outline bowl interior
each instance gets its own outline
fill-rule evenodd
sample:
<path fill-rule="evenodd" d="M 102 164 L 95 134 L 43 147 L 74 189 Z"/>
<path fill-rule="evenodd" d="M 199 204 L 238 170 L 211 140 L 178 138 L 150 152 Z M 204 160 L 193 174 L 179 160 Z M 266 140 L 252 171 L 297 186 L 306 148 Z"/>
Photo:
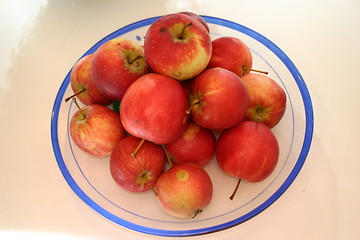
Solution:
<path fill-rule="evenodd" d="M 218 168 L 215 158 L 205 168 L 213 180 L 214 192 L 211 204 L 196 218 L 188 220 L 181 220 L 173 218 L 160 209 L 155 197 L 151 191 L 144 193 L 130 193 L 117 186 L 109 173 L 109 158 L 98 158 L 92 157 L 78 149 L 71 140 L 69 133 L 69 122 L 76 108 L 72 102 L 65 103 L 64 99 L 72 94 L 70 85 L 69 72 L 60 88 L 54 104 L 51 126 L 51 130 L 53 147 L 57 162 L 61 171 L 69 185 L 79 197 L 93 209 L 105 217 L 118 224 L 134 230 L 155 235 L 170 236 L 182 236 L 202 234 L 220 230 L 239 224 L 255 216 L 267 208 L 286 191 L 296 177 L 304 163 L 311 144 L 313 128 L 313 114 L 311 100 L 304 81 L 296 67 L 283 51 L 269 40 L 260 34 L 239 24 L 222 19 L 206 16 L 202 16 L 209 24 L 212 39 L 224 36 L 231 36 L 238 37 L 248 45 L 252 52 L 254 68 L 269 71 L 268 76 L 274 79 L 285 89 L 287 96 L 287 109 L 282 120 L 273 130 L 279 142 L 280 148 L 280 155 L 278 164 L 271 176 L 262 182 L 256 183 L 241 182 L 237 195 L 233 200 L 228 200 L 238 180 L 225 174 Z M 129 38 L 142 44 L 147 28 L 159 17 L 155 17 L 137 22 L 124 27 L 108 35 L 87 51 L 84 55 L 92 53 L 103 43 L 114 38 Z"/>

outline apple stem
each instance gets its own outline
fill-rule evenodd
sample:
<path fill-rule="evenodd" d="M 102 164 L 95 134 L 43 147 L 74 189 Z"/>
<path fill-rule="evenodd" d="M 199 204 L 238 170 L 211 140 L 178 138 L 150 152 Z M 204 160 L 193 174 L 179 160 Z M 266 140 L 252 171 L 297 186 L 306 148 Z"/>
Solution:
<path fill-rule="evenodd" d="M 168 163 L 170 167 L 171 169 L 173 165 L 172 164 L 172 159 L 170 155 L 165 146 L 166 145 L 162 145 L 162 147 L 165 153 Z"/>
<path fill-rule="evenodd" d="M 198 208 L 200 209 L 196 209 L 194 212 L 194 216 L 192 218 L 194 219 L 198 214 L 202 213 L 202 209 Z"/>
<path fill-rule="evenodd" d="M 248 70 L 251 71 L 261 73 L 266 75 L 269 73 L 267 71 L 263 71 L 250 68 L 248 68 L 244 66 L 242 68 L 244 72 Z"/>
<path fill-rule="evenodd" d="M 237 191 L 241 181 L 240 177 L 237 182 L 237 184 L 235 188 L 233 193 L 232 194 L 229 198 L 230 200 L 234 200 L 233 199 Z"/>
<path fill-rule="evenodd" d="M 150 183 L 150 178 L 149 178 L 147 173 L 145 172 L 143 173 L 142 173 L 140 177 L 142 178 L 142 182 L 146 183 L 150 189 L 154 192 L 155 196 L 159 195 L 158 194 L 158 193 L 155 189 Z"/>
<path fill-rule="evenodd" d="M 192 25 L 192 22 L 189 23 L 183 26 L 182 30 L 179 36 L 178 37 L 179 39 L 183 39 L 184 37 L 184 35 L 186 28 Z"/>
<path fill-rule="evenodd" d="M 156 190 L 150 183 L 151 182 L 147 182 L 147 184 L 153 192 L 155 195 L 156 196 L 158 196 L 158 192 Z"/>
<path fill-rule="evenodd" d="M 83 88 L 82 89 L 78 91 L 72 95 L 70 96 L 65 99 L 65 102 L 67 102 L 72 98 L 85 91 L 87 89 Z"/>
<path fill-rule="evenodd" d="M 134 59 L 131 60 L 128 60 L 128 63 L 131 64 L 137 60 L 143 58 L 143 56 L 141 55 L 136 56 Z"/>
<path fill-rule="evenodd" d="M 83 111 L 79 105 L 76 98 L 74 97 L 73 96 L 72 100 L 75 104 L 79 110 L 83 117 L 84 120 L 86 117 Z"/>
<path fill-rule="evenodd" d="M 145 139 L 141 139 L 140 143 L 138 145 L 134 151 L 135 152 L 131 153 L 132 158 L 133 157 L 136 157 L 136 155 L 144 143 L 145 141 Z"/>
<path fill-rule="evenodd" d="M 257 121 L 261 121 L 262 117 L 262 109 L 261 108 L 257 108 L 256 110 L 257 114 Z"/>
<path fill-rule="evenodd" d="M 185 113 L 188 114 L 190 114 L 193 107 L 193 105 L 191 105 L 186 111 Z"/>
<path fill-rule="evenodd" d="M 190 107 L 187 109 L 185 113 L 188 114 L 190 114 L 192 109 L 193 109 L 194 106 L 200 103 L 200 100 L 198 99 L 194 99 L 196 100 L 192 100 L 190 104 Z"/>

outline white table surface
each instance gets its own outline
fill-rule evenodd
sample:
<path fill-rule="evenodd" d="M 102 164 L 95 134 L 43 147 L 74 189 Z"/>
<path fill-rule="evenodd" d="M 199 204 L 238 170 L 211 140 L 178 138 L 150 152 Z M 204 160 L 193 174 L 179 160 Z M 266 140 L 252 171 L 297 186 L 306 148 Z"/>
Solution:
<path fill-rule="evenodd" d="M 278 45 L 297 66 L 306 82 L 312 98 L 315 116 L 315 127 L 311 149 L 301 172 L 287 191 L 271 206 L 253 219 L 232 228 L 207 235 L 191 237 L 186 239 L 344 239 L 360 239 L 360 173 L 360 146 L 359 141 L 360 121 L 360 0 L 253 1 L 231 0 L 212 1 L 200 0 L 114 1 L 0 0 L 0 180 L 0 239 L 162 239 L 158 237 L 136 232 L 114 224 L 91 209 L 71 190 L 60 172 L 53 153 L 50 136 L 51 112 L 56 94 L 65 76 L 76 60 L 98 40 L 121 27 L 141 19 L 186 10 L 227 19 L 244 25 L 264 35 Z"/>

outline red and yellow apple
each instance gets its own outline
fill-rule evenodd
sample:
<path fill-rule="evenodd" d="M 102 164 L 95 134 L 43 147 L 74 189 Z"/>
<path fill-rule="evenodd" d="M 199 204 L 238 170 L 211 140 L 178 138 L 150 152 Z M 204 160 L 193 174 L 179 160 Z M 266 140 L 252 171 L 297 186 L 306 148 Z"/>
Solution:
<path fill-rule="evenodd" d="M 245 43 L 238 38 L 232 37 L 226 36 L 228 37 L 221 37 L 216 39 L 212 41 L 212 55 L 208 67 L 209 68 L 219 67 L 227 69 L 235 73 L 240 77 L 251 71 L 252 65 L 252 55 L 249 49 Z"/>
<path fill-rule="evenodd" d="M 200 166 L 194 163 L 187 162 L 175 166 L 164 172 L 158 179 L 155 187 L 157 194 L 157 200 L 163 210 L 170 215 L 177 218 L 187 218 L 194 217 L 203 211 L 203 209 L 209 205 L 212 199 L 213 191 L 213 187 L 211 179 L 207 172 Z"/>
<path fill-rule="evenodd" d="M 93 56 L 93 54 L 90 54 L 83 57 L 76 62 L 72 69 L 70 76 L 70 84 L 73 91 L 75 95 L 68 97 L 66 101 L 72 97 L 76 96 L 79 101 L 86 105 L 93 104 L 107 105 L 112 102 L 104 96 L 97 88 L 94 83 L 91 73 L 90 68 Z"/>
<path fill-rule="evenodd" d="M 101 93 L 113 101 L 120 101 L 127 88 L 139 77 L 149 72 L 150 68 L 146 61 L 143 47 L 131 40 L 122 38 L 110 40 L 101 45 L 95 52 L 93 58 L 91 66 L 91 73 L 95 84 Z"/>
<path fill-rule="evenodd" d="M 140 143 L 142 140 L 132 136 L 127 136 L 120 141 L 112 152 L 110 159 L 110 171 L 112 176 L 116 183 L 124 189 L 131 192 L 145 192 L 154 187 L 159 176 L 164 172 L 165 166 L 165 155 L 162 147 L 151 142 L 145 141 L 135 156 L 131 155 Z"/>
<path fill-rule="evenodd" d="M 205 70 L 193 80 L 190 92 L 188 98 L 190 107 L 189 107 L 192 120 L 198 125 L 208 129 L 219 130 L 226 129 L 234 126 L 243 120 L 248 104 L 248 96 L 246 88 L 239 76 L 228 70 L 221 68 L 213 68 Z"/>
<path fill-rule="evenodd" d="M 276 82 L 272 79 L 265 75 L 256 73 L 248 73 L 241 78 L 246 86 L 248 90 L 249 101 L 247 110 L 245 115 L 244 120 L 249 120 L 261 122 L 272 128 L 278 124 L 282 118 L 285 112 L 286 108 L 286 104 L 287 98 L 284 89 Z"/>
<path fill-rule="evenodd" d="M 155 21 L 149 28 L 146 34 L 144 42 L 144 48 L 147 60 L 153 71 L 167 76 L 180 81 L 192 78 L 205 69 L 209 62 L 211 56 L 212 48 L 211 39 L 209 33 L 203 25 L 197 20 L 185 14 L 178 13 L 176 14 L 169 14 L 162 17 Z"/>
<path fill-rule="evenodd" d="M 79 110 L 72 116 L 70 124 L 70 135 L 75 144 L 84 151 L 94 156 L 101 157 L 110 156 L 111 153 L 120 140 L 126 136 L 126 132 L 122 125 L 119 114 L 116 112 L 104 106 L 96 104 L 91 104 L 84 107 Z"/>

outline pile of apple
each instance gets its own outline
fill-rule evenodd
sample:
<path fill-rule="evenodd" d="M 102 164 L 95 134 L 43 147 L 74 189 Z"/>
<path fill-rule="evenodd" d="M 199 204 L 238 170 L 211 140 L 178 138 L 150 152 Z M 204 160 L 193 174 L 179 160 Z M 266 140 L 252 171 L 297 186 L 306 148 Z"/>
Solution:
<path fill-rule="evenodd" d="M 212 40 L 209 34 L 210 30 L 206 22 L 198 14 L 187 12 L 164 15 L 153 23 L 148 29 L 142 46 L 132 40 L 121 38 L 110 40 L 101 45 L 95 52 L 80 59 L 74 66 L 70 75 L 71 85 L 74 95 L 65 100 L 74 99 L 79 109 L 72 117 L 70 125 L 71 138 L 80 149 L 94 156 L 101 157 L 110 157 L 110 173 L 118 185 L 131 192 L 153 191 L 162 209 L 172 216 L 180 218 L 196 217 L 210 202 L 213 194 L 212 177 L 203 169 L 216 155 L 216 161 L 224 173 L 236 177 L 239 181 L 258 182 L 268 177 L 276 166 L 279 156 L 279 144 L 271 129 L 283 118 L 286 106 L 286 94 L 279 85 L 265 74 L 252 69 L 252 55 L 245 43 L 234 37 L 222 37 Z M 75 99 L 86 105 L 80 108 Z M 117 102 L 120 109 L 111 109 Z"/>

